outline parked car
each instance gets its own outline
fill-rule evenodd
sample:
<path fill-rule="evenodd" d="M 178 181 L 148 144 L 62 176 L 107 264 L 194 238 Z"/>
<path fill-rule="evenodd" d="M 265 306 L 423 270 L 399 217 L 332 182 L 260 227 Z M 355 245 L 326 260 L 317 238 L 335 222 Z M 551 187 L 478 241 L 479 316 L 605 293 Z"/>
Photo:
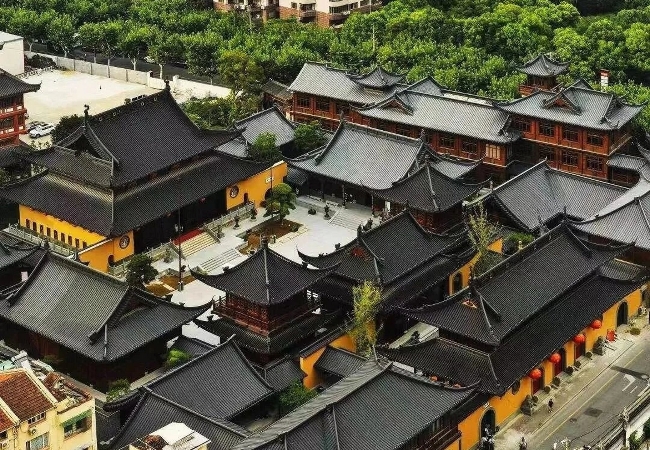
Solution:
<path fill-rule="evenodd" d="M 41 121 L 34 121 L 30 122 L 27 128 L 27 130 L 28 132 L 36 128 L 41 126 L 46 125 L 46 123 Z"/>
<path fill-rule="evenodd" d="M 32 138 L 36 138 L 46 136 L 50 134 L 51 134 L 55 127 L 55 125 L 53 124 L 45 124 L 36 127 L 29 132 L 29 136 Z"/>

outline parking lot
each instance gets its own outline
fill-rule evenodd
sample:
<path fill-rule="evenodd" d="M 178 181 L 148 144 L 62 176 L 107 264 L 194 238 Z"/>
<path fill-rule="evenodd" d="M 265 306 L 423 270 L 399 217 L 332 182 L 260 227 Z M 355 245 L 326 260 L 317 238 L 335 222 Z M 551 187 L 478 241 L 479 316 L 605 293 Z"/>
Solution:
<path fill-rule="evenodd" d="M 32 121 L 39 121 L 56 124 L 64 116 L 76 114 L 81 116 L 87 103 L 90 107 L 90 113 L 95 114 L 124 104 L 124 100 L 141 94 L 151 94 L 158 91 L 143 85 L 70 71 L 52 71 L 25 78 L 26 82 L 38 84 L 42 83 L 39 91 L 25 95 L 25 105 L 29 114 L 27 125 Z M 21 139 L 28 143 L 32 141 L 28 135 L 22 135 Z M 45 143 L 50 137 L 38 138 Z"/>

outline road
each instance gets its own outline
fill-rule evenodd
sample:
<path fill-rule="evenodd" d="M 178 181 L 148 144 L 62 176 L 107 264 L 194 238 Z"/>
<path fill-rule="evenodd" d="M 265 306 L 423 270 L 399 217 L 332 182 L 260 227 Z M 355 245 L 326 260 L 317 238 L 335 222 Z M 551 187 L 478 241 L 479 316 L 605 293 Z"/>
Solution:
<path fill-rule="evenodd" d="M 168 64 L 163 67 L 163 75 L 170 78 L 177 75 L 184 79 L 206 83 L 210 83 L 210 78 L 192 74 L 184 67 Z M 129 58 L 119 57 L 115 57 L 111 59 L 111 66 L 130 69 L 133 69 L 133 64 Z M 92 52 L 85 52 L 79 48 L 68 54 L 68 58 L 73 56 L 77 59 L 90 61 L 94 61 Z M 152 71 L 158 73 L 160 69 L 158 64 L 152 64 L 142 60 L 137 60 L 137 70 L 142 71 Z M 44 44 L 34 43 L 32 47 L 33 52 L 52 54 L 56 54 L 63 57 L 62 53 L 58 54 L 52 51 Z M 98 52 L 96 62 L 99 64 L 107 64 L 107 58 L 102 54 Z M 216 76 L 213 80 L 213 84 L 221 84 Z M 25 45 L 25 50 L 29 50 L 29 46 Z"/>
<path fill-rule="evenodd" d="M 562 408 L 555 412 L 551 418 L 529 439 L 529 448 L 544 450 L 553 448 L 553 443 L 568 437 L 571 441 L 570 448 L 580 448 L 584 445 L 594 445 L 603 434 L 617 422 L 620 412 L 642 394 L 650 390 L 649 376 L 650 372 L 650 334 L 644 333 L 636 343 L 630 346 L 612 365 L 607 368 L 586 388 L 576 394 L 574 398 Z"/>

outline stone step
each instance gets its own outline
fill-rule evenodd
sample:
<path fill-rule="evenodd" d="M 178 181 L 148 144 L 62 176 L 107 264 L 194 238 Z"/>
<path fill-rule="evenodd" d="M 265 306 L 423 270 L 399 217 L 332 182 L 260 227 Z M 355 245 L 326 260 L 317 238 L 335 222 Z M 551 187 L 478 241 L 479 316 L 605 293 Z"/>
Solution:
<path fill-rule="evenodd" d="M 211 245 L 216 243 L 215 239 L 208 233 L 202 232 L 196 236 L 186 241 L 181 244 L 181 248 L 183 255 L 185 258 L 202 250 Z"/>
<path fill-rule="evenodd" d="M 357 215 L 346 214 L 344 210 L 339 210 L 333 217 L 329 222 L 329 223 L 353 230 L 357 230 L 358 227 L 362 222 Z"/>
<path fill-rule="evenodd" d="M 240 252 L 235 249 L 231 249 L 223 253 L 200 264 L 201 268 L 208 273 L 212 272 L 227 264 L 227 263 L 243 256 Z"/>

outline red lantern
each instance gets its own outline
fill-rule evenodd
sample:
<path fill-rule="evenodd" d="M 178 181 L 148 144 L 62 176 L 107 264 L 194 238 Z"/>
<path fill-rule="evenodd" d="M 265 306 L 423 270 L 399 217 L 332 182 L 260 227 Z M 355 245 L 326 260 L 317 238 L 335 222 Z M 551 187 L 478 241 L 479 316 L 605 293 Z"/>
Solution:
<path fill-rule="evenodd" d="M 542 372 L 540 369 L 536 368 L 532 370 L 528 375 L 531 379 L 536 380 L 540 379 L 542 376 Z"/>
<path fill-rule="evenodd" d="M 560 362 L 561 360 L 561 355 L 558 353 L 554 353 L 549 357 L 549 361 L 554 364 L 556 364 Z"/>
<path fill-rule="evenodd" d="M 573 339 L 574 343 L 579 344 L 583 344 L 586 340 L 586 339 L 585 335 L 581 333 L 581 334 L 576 335 Z"/>
<path fill-rule="evenodd" d="M 590 326 L 593 329 L 600 329 L 602 326 L 602 321 L 597 319 L 591 322 Z"/>

